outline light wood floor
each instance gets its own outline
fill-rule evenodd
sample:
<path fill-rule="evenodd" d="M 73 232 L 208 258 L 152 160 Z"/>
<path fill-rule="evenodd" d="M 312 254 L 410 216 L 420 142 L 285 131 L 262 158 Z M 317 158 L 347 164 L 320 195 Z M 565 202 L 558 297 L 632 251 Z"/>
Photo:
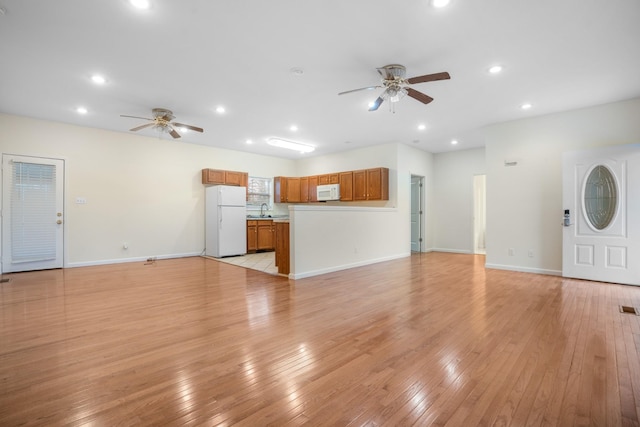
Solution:
<path fill-rule="evenodd" d="M 608 426 L 637 425 L 640 411 L 640 316 L 619 313 L 619 304 L 640 307 L 640 288 L 484 269 L 484 256 L 431 253 L 296 281 L 203 258 L 164 260 L 148 265 L 136 263 L 3 275 L 12 281 L 0 285 L 0 425 L 94 425 L 319 425 L 354 426 L 440 425 L 463 426 L 490 425 L 587 425 Z"/>

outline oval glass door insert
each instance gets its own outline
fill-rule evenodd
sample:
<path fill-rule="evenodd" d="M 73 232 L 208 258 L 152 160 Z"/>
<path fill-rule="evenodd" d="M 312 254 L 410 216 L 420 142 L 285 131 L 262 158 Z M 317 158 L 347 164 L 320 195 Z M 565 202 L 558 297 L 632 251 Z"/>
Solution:
<path fill-rule="evenodd" d="M 615 179 L 611 172 L 606 166 L 598 165 L 591 171 L 586 180 L 584 190 L 584 204 L 586 217 L 591 226 L 597 230 L 602 230 L 608 227 L 615 217 L 618 201 L 618 191 Z"/>

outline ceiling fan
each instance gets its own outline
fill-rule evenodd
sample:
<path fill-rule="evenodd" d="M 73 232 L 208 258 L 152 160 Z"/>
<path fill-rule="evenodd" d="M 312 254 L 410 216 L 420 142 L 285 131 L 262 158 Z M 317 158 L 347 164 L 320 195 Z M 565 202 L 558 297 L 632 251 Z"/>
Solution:
<path fill-rule="evenodd" d="M 141 119 L 150 121 L 151 122 L 130 129 L 130 131 L 137 131 L 151 127 L 157 130 L 169 133 L 173 138 L 180 138 L 181 136 L 176 130 L 176 128 L 190 130 L 203 133 L 203 129 L 199 127 L 173 122 L 171 121 L 175 118 L 171 110 L 160 108 L 153 108 L 152 111 L 153 118 L 149 118 L 127 115 L 121 115 L 121 117 L 125 117 Z"/>
<path fill-rule="evenodd" d="M 406 70 L 404 66 L 397 64 L 391 64 L 376 69 L 382 77 L 382 85 L 371 86 L 342 92 L 337 95 L 341 95 L 359 91 L 384 88 L 384 91 L 369 108 L 369 111 L 376 111 L 384 100 L 389 100 L 391 103 L 390 108 L 393 108 L 393 104 L 402 98 L 407 95 L 425 104 L 429 103 L 434 100 L 429 96 L 410 87 L 408 85 L 433 81 L 450 79 L 449 72 L 443 72 L 425 75 L 409 78 L 405 78 Z"/>

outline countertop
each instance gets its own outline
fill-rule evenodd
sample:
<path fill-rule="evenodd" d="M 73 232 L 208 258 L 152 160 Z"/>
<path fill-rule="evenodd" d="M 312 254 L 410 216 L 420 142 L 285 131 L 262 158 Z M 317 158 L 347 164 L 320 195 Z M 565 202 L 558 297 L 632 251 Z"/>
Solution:
<path fill-rule="evenodd" d="M 257 221 L 264 220 L 284 220 L 288 221 L 290 217 L 286 216 L 280 216 L 276 215 L 274 216 L 267 216 L 263 217 L 257 216 L 247 216 L 246 219 L 249 220 L 259 220 Z"/>

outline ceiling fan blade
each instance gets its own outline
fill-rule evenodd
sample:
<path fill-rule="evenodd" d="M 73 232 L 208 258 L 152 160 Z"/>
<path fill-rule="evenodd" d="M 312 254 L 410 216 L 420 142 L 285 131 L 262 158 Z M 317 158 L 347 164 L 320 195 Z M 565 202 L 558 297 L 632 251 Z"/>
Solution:
<path fill-rule="evenodd" d="M 448 72 L 442 72 L 420 76 L 414 77 L 405 80 L 410 84 L 423 83 L 433 81 L 450 79 L 450 76 Z"/>
<path fill-rule="evenodd" d="M 133 118 L 147 120 L 153 121 L 154 119 L 142 117 L 137 116 L 125 115 L 119 115 L 122 117 Z"/>
<path fill-rule="evenodd" d="M 171 136 L 175 139 L 180 138 L 181 136 L 177 131 L 170 126 L 169 127 L 170 131 L 169 132 Z"/>
<path fill-rule="evenodd" d="M 342 95 L 354 92 L 366 90 L 370 90 L 375 89 L 382 88 L 382 86 L 370 86 L 368 87 L 367 87 L 356 89 L 346 91 L 338 93 L 338 95 Z"/>
<path fill-rule="evenodd" d="M 193 126 L 179 123 L 175 122 L 173 122 L 172 125 L 179 128 L 183 128 L 194 131 L 202 133 L 203 131 L 203 129 L 198 127 Z"/>
<path fill-rule="evenodd" d="M 378 97 L 371 107 L 370 107 L 368 111 L 376 111 L 382 103 L 385 100 L 381 97 Z"/>
<path fill-rule="evenodd" d="M 433 101 L 433 98 L 423 93 L 408 87 L 407 88 L 403 88 L 407 91 L 407 95 L 425 104 L 427 104 Z"/>
<path fill-rule="evenodd" d="M 145 128 L 151 127 L 155 125 L 155 123 L 151 122 L 153 123 L 149 123 L 135 127 L 131 129 L 129 130 L 134 132 Z"/>

